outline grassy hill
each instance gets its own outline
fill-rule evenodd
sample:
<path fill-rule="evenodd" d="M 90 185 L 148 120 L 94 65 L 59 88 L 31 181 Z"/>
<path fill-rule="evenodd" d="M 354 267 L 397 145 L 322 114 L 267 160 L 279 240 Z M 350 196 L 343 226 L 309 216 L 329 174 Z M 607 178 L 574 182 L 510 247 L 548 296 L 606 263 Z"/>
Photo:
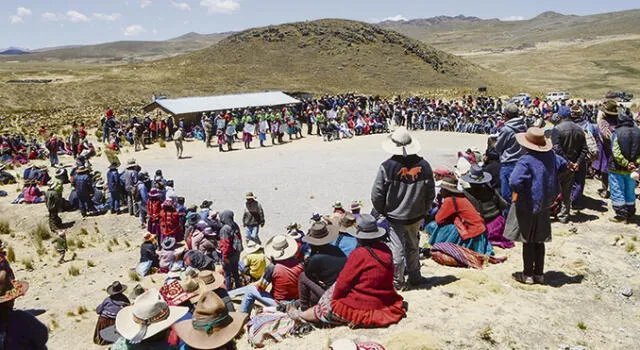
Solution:
<path fill-rule="evenodd" d="M 392 31 L 361 22 L 341 20 L 322 20 L 252 29 L 230 36 L 210 48 L 189 54 L 161 60 L 136 64 L 100 66 L 82 69 L 64 62 L 54 69 L 52 65 L 33 67 L 28 64 L 19 69 L 20 63 L 0 65 L 0 80 L 35 78 L 55 80 L 49 84 L 13 84 L 1 83 L 0 98 L 4 110 L 40 111 L 37 115 L 46 116 L 55 108 L 57 119 L 72 116 L 94 116 L 94 122 L 100 110 L 109 106 L 117 108 L 141 105 L 148 102 L 153 92 L 173 97 L 267 90 L 293 90 L 317 93 L 335 93 L 355 90 L 362 93 L 387 95 L 426 92 L 455 95 L 474 90 L 479 86 L 487 86 L 497 92 L 511 88 L 501 76 L 454 56 Z M 35 123 L 54 123 L 56 118 L 33 117 Z"/>

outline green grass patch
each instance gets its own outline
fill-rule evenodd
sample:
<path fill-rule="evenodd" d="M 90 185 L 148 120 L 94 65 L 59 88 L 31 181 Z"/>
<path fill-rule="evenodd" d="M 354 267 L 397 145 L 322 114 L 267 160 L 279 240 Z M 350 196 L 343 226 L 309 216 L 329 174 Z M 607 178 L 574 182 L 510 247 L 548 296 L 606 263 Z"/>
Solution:
<path fill-rule="evenodd" d="M 8 221 L 3 220 L 1 221 L 0 222 L 0 235 L 10 235 L 11 233 L 11 229 L 10 225 Z"/>
<path fill-rule="evenodd" d="M 587 330 L 588 328 L 586 324 L 582 321 L 577 324 L 578 329 L 583 330 Z"/>
<path fill-rule="evenodd" d="M 128 275 L 131 281 L 140 281 L 140 277 L 136 271 L 132 270 L 131 269 L 128 273 Z"/>
<path fill-rule="evenodd" d="M 7 260 L 10 262 L 14 262 L 16 261 L 16 257 L 15 252 L 13 248 L 14 247 L 8 247 L 7 250 Z"/>
<path fill-rule="evenodd" d="M 628 253 L 631 253 L 635 251 L 636 249 L 636 247 L 634 243 L 630 243 L 626 245 L 625 248 Z"/>
<path fill-rule="evenodd" d="M 73 277 L 81 275 L 80 274 L 80 269 L 78 267 L 71 265 L 68 269 L 68 274 Z"/>

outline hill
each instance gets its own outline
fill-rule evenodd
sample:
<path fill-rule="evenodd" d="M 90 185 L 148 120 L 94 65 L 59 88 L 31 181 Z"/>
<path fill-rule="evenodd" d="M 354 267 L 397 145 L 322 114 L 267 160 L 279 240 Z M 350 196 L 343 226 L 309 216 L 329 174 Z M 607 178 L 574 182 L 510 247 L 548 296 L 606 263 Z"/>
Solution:
<path fill-rule="evenodd" d="M 27 54 L 31 53 L 27 50 L 19 48 L 14 47 L 10 47 L 5 49 L 0 49 L 0 55 L 19 55 Z"/>
<path fill-rule="evenodd" d="M 117 108 L 141 105 L 148 102 L 153 92 L 173 97 L 267 90 L 291 90 L 318 93 L 339 93 L 356 90 L 362 93 L 387 95 L 423 92 L 458 95 L 464 92 L 473 91 L 479 86 L 488 86 L 491 91 L 502 91 L 510 87 L 499 75 L 395 32 L 365 23 L 342 20 L 319 20 L 252 29 L 230 36 L 208 49 L 181 56 L 150 62 L 77 70 L 64 65 L 57 70 L 39 68 L 36 75 L 33 70 L 16 71 L 17 62 L 3 73 L 0 69 L 0 79 L 54 79 L 53 84 L 4 84 L 2 92 L 5 108 L 15 110 L 39 110 L 48 115 L 53 108 L 59 111 L 65 107 L 82 108 L 111 106 Z M 89 113 L 75 111 L 75 116 Z M 48 118 L 43 122 L 54 122 Z"/>
<path fill-rule="evenodd" d="M 556 90 L 568 90 L 575 96 L 590 98 L 602 98 L 608 90 L 628 90 L 638 95 L 640 82 L 640 10 L 625 11 L 585 16 L 565 15 L 554 12 L 545 12 L 531 19 L 522 21 L 502 21 L 497 19 L 479 20 L 465 16 L 380 23 L 386 28 L 392 29 L 440 49 L 459 55 L 485 68 L 499 72 L 522 83 L 525 91 L 538 94 Z"/>

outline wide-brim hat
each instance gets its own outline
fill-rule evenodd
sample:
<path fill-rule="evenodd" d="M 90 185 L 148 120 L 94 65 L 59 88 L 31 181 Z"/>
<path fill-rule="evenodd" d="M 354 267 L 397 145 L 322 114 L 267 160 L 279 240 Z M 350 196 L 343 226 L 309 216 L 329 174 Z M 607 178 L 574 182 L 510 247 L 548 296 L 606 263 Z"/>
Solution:
<path fill-rule="evenodd" d="M 212 202 L 208 200 L 205 200 L 201 203 L 200 208 L 204 209 L 205 208 L 209 209 L 208 208 L 213 204 Z"/>
<path fill-rule="evenodd" d="M 147 339 L 165 330 L 185 315 L 188 311 L 188 307 L 169 306 L 162 298 L 157 289 L 150 289 L 138 297 L 132 306 L 125 307 L 118 312 L 115 323 L 117 331 L 126 339 L 140 341 Z M 145 331 L 142 330 L 146 327 Z"/>
<path fill-rule="evenodd" d="M 249 254 L 254 253 L 263 248 L 262 247 L 262 246 L 254 241 L 249 240 L 245 248 L 246 253 Z"/>
<path fill-rule="evenodd" d="M 185 293 L 189 294 L 192 297 L 189 299 L 191 303 L 196 303 L 199 299 L 202 292 L 201 285 L 201 281 L 194 278 L 188 277 L 182 279 L 179 283 Z"/>
<path fill-rule="evenodd" d="M 176 244 L 177 243 L 175 238 L 173 237 L 166 237 L 161 243 L 162 248 L 166 250 L 171 250 L 175 248 Z"/>
<path fill-rule="evenodd" d="M 332 217 L 333 219 L 333 223 L 338 225 L 339 232 L 347 233 L 353 235 L 356 231 L 356 218 L 354 214 L 348 212 L 343 215 L 339 217 L 337 223 L 335 220 L 336 216 Z"/>
<path fill-rule="evenodd" d="M 81 166 L 77 168 L 76 171 L 77 174 L 85 173 L 89 172 L 89 169 L 83 166 Z"/>
<path fill-rule="evenodd" d="M 0 164 L 0 171 L 5 169 L 6 165 L 1 163 Z"/>
<path fill-rule="evenodd" d="M 245 196 L 245 199 L 255 199 L 257 198 L 254 194 L 253 192 L 247 192 Z"/>
<path fill-rule="evenodd" d="M 490 183 L 492 179 L 492 175 L 488 172 L 484 172 L 482 168 L 477 165 L 473 165 L 468 173 L 461 176 L 464 181 L 470 184 L 483 184 Z"/>
<path fill-rule="evenodd" d="M 224 276 L 216 271 L 209 270 L 205 270 L 200 272 L 197 279 L 200 284 L 199 294 L 202 294 L 207 291 L 213 291 L 223 287 L 224 283 Z"/>
<path fill-rule="evenodd" d="M 372 215 L 368 214 L 363 214 L 357 219 L 356 232 L 352 235 L 359 239 L 375 239 L 383 236 L 387 233 L 385 229 L 378 226 L 377 221 Z"/>
<path fill-rule="evenodd" d="M 122 293 L 127 290 L 127 286 L 122 284 L 118 281 L 114 281 L 107 289 L 107 294 L 112 295 L 114 295 Z"/>
<path fill-rule="evenodd" d="M 265 256 L 275 261 L 279 261 L 286 260 L 295 256 L 298 250 L 298 245 L 295 239 L 287 235 L 279 234 L 271 237 L 265 244 L 264 250 Z"/>
<path fill-rule="evenodd" d="M 609 100 L 605 102 L 603 106 L 602 111 L 605 115 L 612 116 L 617 116 L 618 114 L 618 106 L 616 102 L 612 100 Z"/>
<path fill-rule="evenodd" d="M 358 210 L 362 208 L 362 203 L 359 201 L 353 201 L 350 206 L 350 210 Z"/>
<path fill-rule="evenodd" d="M 202 295 L 194 312 L 193 319 L 182 321 L 174 325 L 173 329 L 177 334 L 179 338 L 192 348 L 203 349 L 216 349 L 226 344 L 235 338 L 241 330 L 248 316 L 247 314 L 238 312 L 227 312 L 224 302 L 214 293 L 210 292 Z"/>
<path fill-rule="evenodd" d="M 126 168 L 129 169 L 135 167 L 139 166 L 138 165 L 135 159 L 129 159 L 127 162 Z"/>
<path fill-rule="evenodd" d="M 544 135 L 544 130 L 538 127 L 531 127 L 524 133 L 519 133 L 515 135 L 517 141 L 521 146 L 530 150 L 541 152 L 546 152 L 551 150 L 553 146 L 551 140 Z"/>
<path fill-rule="evenodd" d="M 111 163 L 108 168 L 111 169 L 118 169 L 119 165 L 118 163 L 114 162 L 115 163 Z"/>
<path fill-rule="evenodd" d="M 54 176 L 56 177 L 60 177 L 64 175 L 65 171 L 63 168 L 58 168 L 60 169 L 57 169 Z"/>
<path fill-rule="evenodd" d="M 458 189 L 458 182 L 456 178 L 452 176 L 446 176 L 448 177 L 444 177 L 440 182 L 440 185 L 441 189 L 444 189 L 450 192 L 460 194 L 458 193 L 462 193 L 462 191 Z"/>
<path fill-rule="evenodd" d="M 382 148 L 388 153 L 395 155 L 401 155 L 405 156 L 418 154 L 417 153 L 421 150 L 421 146 L 419 142 L 413 138 L 405 127 L 398 127 L 382 144 Z"/>
<path fill-rule="evenodd" d="M 320 246 L 328 244 L 334 241 L 338 237 L 339 233 L 339 227 L 330 221 L 326 222 L 320 221 L 313 224 L 309 230 L 306 236 L 302 238 L 302 241 L 315 246 Z"/>

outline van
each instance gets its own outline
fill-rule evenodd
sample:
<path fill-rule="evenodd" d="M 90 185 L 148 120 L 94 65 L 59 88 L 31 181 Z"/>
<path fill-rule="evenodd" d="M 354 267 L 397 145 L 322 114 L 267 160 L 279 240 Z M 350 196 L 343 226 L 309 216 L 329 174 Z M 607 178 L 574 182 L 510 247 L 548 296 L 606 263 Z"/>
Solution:
<path fill-rule="evenodd" d="M 552 101 L 562 101 L 570 99 L 570 94 L 567 92 L 552 92 L 547 94 L 546 99 Z"/>

